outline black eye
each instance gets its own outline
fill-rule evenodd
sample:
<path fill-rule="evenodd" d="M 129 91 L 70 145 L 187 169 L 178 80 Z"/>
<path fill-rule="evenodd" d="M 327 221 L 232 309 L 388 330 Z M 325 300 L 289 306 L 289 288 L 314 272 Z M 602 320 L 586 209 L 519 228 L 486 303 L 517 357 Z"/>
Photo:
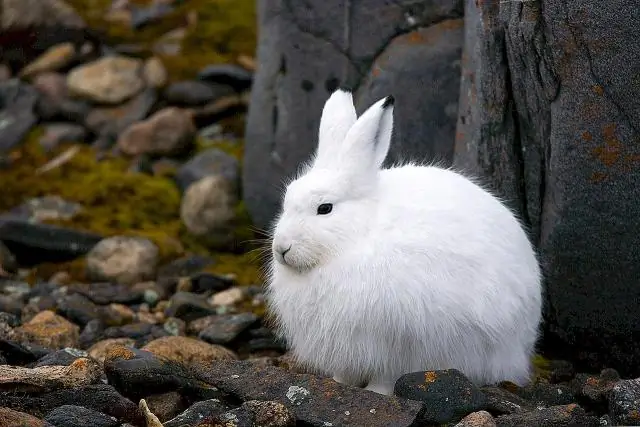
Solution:
<path fill-rule="evenodd" d="M 331 212 L 333 207 L 334 206 L 330 203 L 326 203 L 319 205 L 317 209 L 317 214 L 320 215 L 325 215 Z"/>

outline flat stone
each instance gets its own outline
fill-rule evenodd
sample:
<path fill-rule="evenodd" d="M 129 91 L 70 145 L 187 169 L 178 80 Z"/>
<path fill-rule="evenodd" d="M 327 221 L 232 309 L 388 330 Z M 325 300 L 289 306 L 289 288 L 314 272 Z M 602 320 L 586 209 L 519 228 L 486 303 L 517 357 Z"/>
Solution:
<path fill-rule="evenodd" d="M 71 405 L 63 405 L 54 409 L 45 417 L 45 421 L 55 426 L 74 427 L 116 427 L 120 426 L 120 422 L 116 418 L 109 416 L 97 411 L 79 406 Z"/>

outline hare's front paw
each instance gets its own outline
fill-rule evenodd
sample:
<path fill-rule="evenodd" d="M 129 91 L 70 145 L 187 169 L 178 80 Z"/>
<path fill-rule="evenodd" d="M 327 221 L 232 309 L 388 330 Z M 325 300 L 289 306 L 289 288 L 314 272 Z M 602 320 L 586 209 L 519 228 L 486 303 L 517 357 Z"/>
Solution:
<path fill-rule="evenodd" d="M 389 395 L 387 396 L 393 395 L 395 383 L 395 381 L 391 380 L 371 380 L 365 388 L 365 389 L 376 393 L 384 395 Z"/>

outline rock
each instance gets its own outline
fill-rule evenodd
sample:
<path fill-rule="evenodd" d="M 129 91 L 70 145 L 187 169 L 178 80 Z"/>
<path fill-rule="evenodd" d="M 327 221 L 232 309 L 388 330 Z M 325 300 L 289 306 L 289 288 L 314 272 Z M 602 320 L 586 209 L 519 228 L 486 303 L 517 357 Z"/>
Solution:
<path fill-rule="evenodd" d="M 16 339 L 44 346 L 53 349 L 60 349 L 68 347 L 75 347 L 78 345 L 79 331 L 79 327 L 50 311 L 44 311 L 39 313 L 27 323 L 19 327 L 14 330 Z"/>
<path fill-rule="evenodd" d="M 86 254 L 103 238 L 97 234 L 52 225 L 35 223 L 19 219 L 12 219 L 0 217 L 0 239 L 11 251 L 16 257 L 18 264 L 24 267 L 28 267 L 47 262 L 63 262 L 70 261 Z"/>
<path fill-rule="evenodd" d="M 620 378 L 618 372 L 612 369 L 603 369 L 599 376 L 593 376 L 586 374 L 577 374 L 570 384 L 571 389 L 575 395 L 582 399 L 586 399 L 593 407 L 607 408 L 608 398 L 614 386 L 619 382 Z"/>
<path fill-rule="evenodd" d="M 239 163 L 236 158 L 216 148 L 211 148 L 196 155 L 178 169 L 175 179 L 181 191 L 185 191 L 190 185 L 208 176 L 214 176 L 218 175 L 223 177 L 230 182 L 239 182 Z"/>
<path fill-rule="evenodd" d="M 64 43 L 53 46 L 48 49 L 36 59 L 21 70 L 20 77 L 28 79 L 44 72 L 52 72 L 57 71 L 71 64 L 76 54 L 74 44 L 69 42 Z"/>
<path fill-rule="evenodd" d="M 623 380 L 618 382 L 612 389 L 609 398 L 609 413 L 614 425 L 636 425 L 640 424 L 640 393 L 640 379 L 634 379 L 632 380 Z"/>
<path fill-rule="evenodd" d="M 145 61 L 143 69 L 143 74 L 145 82 L 147 87 L 158 88 L 158 89 L 164 87 L 167 83 L 169 77 L 166 69 L 162 62 L 159 58 L 155 57 L 151 57 Z"/>
<path fill-rule="evenodd" d="M 234 305 L 238 303 L 244 299 L 245 295 L 244 290 L 240 287 L 236 286 L 226 290 L 216 293 L 209 299 L 209 303 L 214 306 L 229 306 Z"/>
<path fill-rule="evenodd" d="M 4 82 L 12 78 L 12 74 L 11 70 L 8 66 L 4 64 L 0 64 L 0 83 Z"/>
<path fill-rule="evenodd" d="M 82 206 L 76 203 L 66 201 L 58 196 L 43 196 L 45 197 L 33 198 L 28 200 L 21 205 L 11 210 L 10 213 L 15 216 L 30 222 L 41 222 L 49 220 L 70 220 L 82 210 Z"/>
<path fill-rule="evenodd" d="M 150 88 L 144 90 L 133 98 L 121 105 L 109 107 L 98 107 L 91 110 L 86 117 L 85 123 L 86 127 L 96 134 L 103 138 L 111 140 L 116 140 L 119 135 L 132 125 L 146 118 L 156 103 L 158 97 L 155 89 Z"/>
<path fill-rule="evenodd" d="M 154 156 L 170 156 L 183 154 L 193 147 L 196 130 L 191 115 L 188 111 L 173 107 L 167 107 L 155 113 L 145 121 L 133 124 L 120 135 L 117 142 L 118 148 L 126 155 L 135 156 L 143 154 Z"/>
<path fill-rule="evenodd" d="M 510 414 L 535 410 L 535 404 L 509 391 L 499 387 L 487 386 L 480 389 L 486 397 L 487 401 L 487 408 L 491 413 L 498 414 Z"/>
<path fill-rule="evenodd" d="M 201 273 L 197 273 L 190 277 L 191 287 L 192 291 L 196 293 L 204 293 L 213 292 L 217 293 L 222 292 L 232 287 L 236 283 L 233 279 L 227 276 L 203 272 Z"/>
<path fill-rule="evenodd" d="M 174 260 L 167 264 L 160 267 L 158 271 L 158 277 L 165 278 L 172 278 L 188 276 L 198 273 L 215 263 L 215 261 L 211 257 L 199 255 L 189 255 L 184 257 Z"/>
<path fill-rule="evenodd" d="M 164 427 L 160 421 L 157 416 L 151 412 L 145 400 L 146 399 L 141 399 L 139 403 L 139 407 L 144 416 L 146 420 L 146 427 Z"/>
<path fill-rule="evenodd" d="M 248 331 L 250 338 L 247 343 L 247 349 L 251 352 L 256 352 L 272 350 L 284 353 L 287 349 L 285 340 L 276 336 L 271 329 L 262 327 L 263 328 L 252 329 Z"/>
<path fill-rule="evenodd" d="M 143 347 L 141 349 L 150 352 L 164 360 L 169 360 L 184 365 L 185 367 L 202 368 L 206 369 L 212 362 L 219 360 L 224 360 L 237 359 L 237 356 L 231 351 L 221 346 L 208 344 L 193 338 L 176 336 L 169 336 L 156 339 Z"/>
<path fill-rule="evenodd" d="M 185 408 L 183 400 L 180 394 L 176 392 L 169 392 L 167 393 L 151 395 L 145 398 L 147 404 L 150 411 L 161 421 L 169 420 L 182 412 Z"/>
<path fill-rule="evenodd" d="M 71 348 L 66 348 L 64 349 L 55 351 L 48 354 L 38 360 L 34 367 L 35 368 L 46 366 L 68 366 L 74 363 L 77 359 L 81 358 L 85 358 L 89 355 L 85 351 Z"/>
<path fill-rule="evenodd" d="M 521 397 L 539 406 L 558 406 L 567 405 L 575 402 L 576 399 L 571 389 L 567 385 L 557 384 L 549 384 L 545 382 L 534 382 L 523 388 L 513 385 L 512 390 Z"/>
<path fill-rule="evenodd" d="M 187 321 L 191 321 L 195 319 L 217 313 L 216 310 L 208 304 L 204 298 L 199 295 L 187 292 L 177 292 L 171 297 L 169 306 L 165 311 L 165 315 L 168 317 L 175 317 Z"/>
<path fill-rule="evenodd" d="M 45 347 L 35 344 L 17 342 L 0 335 L 0 352 L 8 363 L 12 365 L 23 365 L 34 362 L 52 351 Z"/>
<path fill-rule="evenodd" d="M 91 110 L 91 106 L 87 101 L 64 98 L 56 100 L 47 96 L 42 96 L 38 101 L 36 108 L 36 112 L 42 121 L 55 122 L 60 121 L 80 124 L 84 123 Z"/>
<path fill-rule="evenodd" d="M 244 401 L 259 400 L 267 400 L 279 402 L 291 410 L 300 424 L 316 426 L 356 424 L 370 427 L 385 426 L 403 427 L 423 423 L 421 415 L 425 409 L 422 403 L 391 396 L 385 396 L 354 387 L 349 387 L 326 378 L 322 378 L 307 374 L 297 374 L 271 366 L 257 366 L 247 361 L 218 361 L 207 370 L 197 372 L 198 378 Z"/>
<path fill-rule="evenodd" d="M 379 0 L 354 4 L 347 11 L 341 1 L 327 1 L 307 7 L 301 3 L 289 4 L 280 0 L 268 0 L 258 11 L 258 25 L 261 29 L 258 42 L 258 68 L 252 85 L 250 108 L 248 116 L 243 174 L 243 185 L 248 210 L 256 226 L 265 229 L 276 214 L 280 197 L 279 187 L 282 180 L 295 173 L 300 163 L 306 161 L 315 148 L 321 110 L 330 93 L 340 86 L 358 89 L 375 69 L 373 65 L 381 62 L 385 55 L 393 53 L 396 61 L 402 61 L 404 67 L 389 64 L 383 68 L 387 75 L 384 80 L 398 82 L 394 95 L 411 99 L 405 94 L 417 93 L 410 107 L 404 100 L 407 110 L 405 116 L 416 111 L 430 111 L 437 117 L 448 117 L 440 111 L 429 110 L 431 105 L 448 105 L 459 89 L 452 81 L 459 78 L 448 60 L 456 48 L 447 45 L 458 37 L 456 30 L 445 30 L 447 38 L 433 39 L 433 47 L 419 41 L 412 46 L 389 49 L 395 38 L 406 37 L 407 32 L 420 33 L 416 28 L 429 27 L 432 23 L 463 17 L 462 1 L 439 1 L 418 7 L 410 1 L 390 2 Z M 396 131 L 413 141 L 421 141 L 420 151 L 413 145 L 406 146 L 419 160 L 427 160 L 437 142 L 430 136 L 434 129 L 450 129 L 448 137 L 453 145 L 454 129 L 449 121 L 437 125 L 423 115 L 411 123 L 412 130 L 396 127 Z M 416 90 L 416 80 L 390 77 L 394 70 L 414 76 L 427 83 Z M 428 75 L 455 91 L 445 97 L 431 84 Z M 394 153 L 405 152 L 404 138 L 395 140 Z M 398 114 L 397 123 L 409 123 Z M 349 37 L 345 37 L 344 28 L 348 28 Z M 436 71 L 431 71 L 432 61 Z"/>
<path fill-rule="evenodd" d="M 173 336 L 182 336 L 186 334 L 186 322 L 180 319 L 171 317 L 165 320 L 163 325 L 163 329 Z M 155 313 L 154 317 L 158 320 L 155 321 L 161 321 L 158 315 L 162 315 L 164 317 L 163 313 L 159 312 L 160 313 Z"/>
<path fill-rule="evenodd" d="M 115 418 L 93 410 L 79 406 L 69 405 L 63 405 L 51 411 L 45 418 L 46 421 L 57 427 L 84 427 L 88 426 L 97 427 L 116 427 L 120 426 L 120 422 Z"/>
<path fill-rule="evenodd" d="M 245 68 L 234 64 L 217 64 L 204 67 L 198 74 L 197 78 L 203 81 L 225 85 L 232 87 L 235 90 L 239 92 L 249 89 L 251 86 L 253 78 L 253 73 Z"/>
<path fill-rule="evenodd" d="M 88 353 L 90 357 L 97 361 L 103 367 L 106 355 L 110 352 L 113 347 L 133 347 L 135 343 L 135 340 L 130 338 L 112 338 L 100 341 L 94 344 L 88 349 Z"/>
<path fill-rule="evenodd" d="M 127 325 L 115 327 L 109 327 L 102 332 L 104 338 L 131 338 L 135 340 L 135 345 L 138 346 L 144 345 L 156 338 L 168 336 L 168 333 L 162 328 L 156 325 L 154 325 L 147 323 L 140 322 Z"/>
<path fill-rule="evenodd" d="M 68 4 L 61 0 L 1 0 L 0 7 L 3 11 L 3 15 L 0 21 L 0 33 L 10 29 L 19 29 L 45 27 L 52 27 L 83 28 L 85 24 L 78 14 Z"/>
<path fill-rule="evenodd" d="M 549 382 L 555 384 L 555 383 L 568 382 L 572 380 L 576 374 L 572 363 L 568 361 L 564 360 L 555 360 L 551 362 L 551 371 L 549 377 Z"/>
<path fill-rule="evenodd" d="M 42 418 L 55 409 L 64 405 L 75 405 L 94 410 L 126 422 L 130 422 L 136 425 L 143 425 L 143 420 L 139 411 L 135 404 L 118 393 L 112 386 L 104 384 L 96 384 L 88 386 L 68 389 L 57 390 L 41 394 L 33 395 L 22 393 L 0 392 L 0 399 L 6 407 L 30 413 Z"/>
<path fill-rule="evenodd" d="M 180 216 L 188 231 L 213 247 L 223 247 L 229 244 L 232 237 L 232 228 L 236 214 L 235 209 L 238 202 L 237 186 L 220 175 L 208 176 L 190 185 L 187 189 L 182 199 L 180 211 Z"/>
<path fill-rule="evenodd" d="M 13 274 L 17 272 L 18 266 L 15 257 L 4 244 L 0 240 L 0 276 L 8 274 Z"/>
<path fill-rule="evenodd" d="M 89 100 L 96 103 L 113 105 L 121 103 L 131 98 L 144 88 L 144 82 L 142 78 L 142 68 L 143 64 L 141 60 L 119 56 L 107 56 L 87 64 L 81 65 L 70 71 L 67 77 L 67 84 L 69 92 L 72 96 Z"/>
<path fill-rule="evenodd" d="M 0 131 L 2 135 L 0 142 L 0 155 L 5 154 L 17 146 L 22 143 L 28 133 L 37 122 L 37 117 L 34 110 L 38 99 L 38 93 L 30 86 L 15 79 L 0 82 Z"/>
<path fill-rule="evenodd" d="M 174 10 L 171 4 L 164 2 L 157 2 L 146 6 L 140 7 L 134 5 L 131 9 L 131 18 L 130 22 L 132 28 L 138 30 L 152 23 L 160 20 L 164 17 L 168 15 Z"/>
<path fill-rule="evenodd" d="M 400 377 L 396 382 L 394 390 L 395 395 L 408 399 L 425 402 L 426 412 L 421 416 L 432 423 L 440 424 L 459 420 L 469 414 L 486 408 L 487 404 L 486 396 L 468 379 L 459 371 L 455 369 L 420 372 L 406 374 Z"/>
<path fill-rule="evenodd" d="M 155 278 L 159 255 L 159 251 L 156 245 L 148 239 L 137 237 L 116 236 L 101 240 L 91 251 L 87 256 L 86 266 L 88 276 L 94 281 L 113 281 L 120 284 L 129 285 Z"/>
<path fill-rule="evenodd" d="M 105 327 L 100 320 L 92 320 L 84 327 L 80 335 L 79 340 L 79 347 L 83 349 L 87 349 L 95 343 L 102 338 L 102 334 L 105 329 Z"/>
<path fill-rule="evenodd" d="M 32 85 L 38 92 L 38 93 L 44 97 L 49 98 L 55 102 L 59 102 L 66 98 L 68 94 L 68 90 L 66 82 L 66 75 L 56 72 L 43 72 L 37 74 L 32 80 Z"/>
<path fill-rule="evenodd" d="M 0 408 L 0 427 L 46 427 L 43 421 L 29 414 L 22 412 L 15 411 L 11 409 L 7 408 Z"/>
<path fill-rule="evenodd" d="M 153 393 L 161 393 L 179 391 L 189 393 L 212 388 L 194 378 L 193 374 L 182 365 L 171 361 L 162 360 L 148 351 L 122 347 L 114 347 L 106 356 L 104 363 L 105 370 L 109 383 L 124 395 L 133 399 L 139 399 L 149 394 L 147 390 L 153 390 Z"/>
<path fill-rule="evenodd" d="M 296 419 L 292 412 L 284 405 L 278 402 L 253 400 L 245 403 L 241 406 L 228 412 L 208 417 L 196 425 L 201 426 L 207 426 L 211 425 L 220 426 L 227 425 L 230 421 L 239 426 L 254 426 L 256 425 L 268 427 L 292 427 L 296 425 Z"/>
<path fill-rule="evenodd" d="M 233 88 L 224 84 L 213 84 L 204 82 L 203 81 L 181 81 L 170 84 L 165 90 L 164 97 L 169 104 L 181 106 L 200 106 L 234 93 Z"/>
<path fill-rule="evenodd" d="M 75 388 L 97 383 L 100 379 L 102 371 L 97 363 L 91 359 L 85 358 L 79 358 L 68 366 L 43 366 L 32 369 L 5 365 L 0 365 L 0 386 L 5 390 L 10 390 L 13 392 L 44 392 L 61 389 Z"/>
<path fill-rule="evenodd" d="M 203 106 L 193 107 L 193 119 L 197 128 L 201 129 L 217 123 L 228 117 L 232 117 L 244 114 L 246 112 L 248 103 L 243 96 L 233 95 L 227 95 L 229 96 L 222 97 Z"/>
<path fill-rule="evenodd" d="M 0 313 L 4 313 L 11 314 L 16 316 L 20 316 L 24 305 L 20 300 L 10 297 L 4 295 L 0 295 Z M 2 271 L 0 271 L 0 276 L 2 276 Z M 0 263 L 0 268 L 2 267 Z"/>
<path fill-rule="evenodd" d="M 103 305 L 111 303 L 128 304 L 135 304 L 143 302 L 144 298 L 144 290 L 140 288 L 137 283 L 134 287 L 115 283 L 107 282 L 98 282 L 100 283 L 82 284 L 77 284 L 70 286 L 70 291 L 78 293 L 86 297 L 95 303 Z"/>
<path fill-rule="evenodd" d="M 219 315 L 209 317 L 210 321 L 205 329 L 200 332 L 198 336 L 202 340 L 215 344 L 228 344 L 235 340 L 241 333 L 257 322 L 259 318 L 254 313 L 241 313 L 243 314 Z"/>
<path fill-rule="evenodd" d="M 569 404 L 571 405 L 555 406 L 547 408 L 542 408 L 529 412 L 524 412 L 507 415 L 501 415 L 496 418 L 496 423 L 498 427 L 540 427 L 583 426 L 587 427 L 592 426 L 598 426 L 599 422 L 597 417 L 585 414 L 585 410 L 576 404 Z"/>
<path fill-rule="evenodd" d="M 638 29 L 637 17 L 628 15 L 619 16 L 617 11 L 634 5 L 634 1 L 622 0 L 607 4 L 607 10 L 598 9 L 602 3 L 590 0 L 575 9 L 550 1 L 520 6 L 513 3 L 489 4 L 467 0 L 465 14 L 466 45 L 464 55 L 455 167 L 481 177 L 526 220 L 532 241 L 538 248 L 545 271 L 548 308 L 545 312 L 545 336 L 541 346 L 578 363 L 581 369 L 598 370 L 605 366 L 615 368 L 624 376 L 637 376 L 640 372 L 640 346 L 632 337 L 637 325 L 640 289 L 632 284 L 640 274 L 639 235 L 626 233 L 628 220 L 640 216 L 640 203 L 626 195 L 636 191 L 640 182 L 636 167 L 640 152 L 639 138 L 640 90 L 634 66 L 640 59 L 640 45 L 627 42 Z M 621 45 L 624 55 L 615 54 Z"/>
<path fill-rule="evenodd" d="M 470 414 L 463 418 L 460 422 L 455 425 L 455 427 L 495 427 L 496 423 L 494 419 L 491 414 L 486 411 L 478 411 Z"/>
<path fill-rule="evenodd" d="M 163 423 L 164 427 L 175 427 L 194 426 L 203 419 L 209 419 L 228 411 L 230 408 L 217 399 L 209 399 L 194 404 L 184 412 L 174 418 Z"/>
<path fill-rule="evenodd" d="M 62 142 L 72 142 L 74 143 L 83 142 L 87 136 L 86 129 L 79 125 L 66 123 L 53 123 L 45 126 L 44 129 L 44 134 L 40 140 L 40 145 L 46 150 L 50 151 L 59 147 Z"/>

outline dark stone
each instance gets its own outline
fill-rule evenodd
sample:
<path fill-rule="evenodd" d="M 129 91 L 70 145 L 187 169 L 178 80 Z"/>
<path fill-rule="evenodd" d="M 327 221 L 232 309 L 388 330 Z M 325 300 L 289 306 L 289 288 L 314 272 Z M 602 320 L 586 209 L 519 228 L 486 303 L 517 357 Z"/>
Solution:
<path fill-rule="evenodd" d="M 82 285 L 76 285 L 70 286 L 70 291 L 78 293 L 91 300 L 93 303 L 103 305 L 112 303 L 127 304 L 127 305 L 141 303 L 144 299 L 144 291 L 124 285 L 120 284 L 105 282 Z"/>
<path fill-rule="evenodd" d="M 242 404 L 242 406 L 224 413 L 210 416 L 203 419 L 197 426 L 224 425 L 231 419 L 236 427 L 250 427 L 267 425 L 271 427 L 292 427 L 296 426 L 296 420 L 291 410 L 281 403 L 273 401 L 261 401 L 253 400 Z"/>
<path fill-rule="evenodd" d="M 214 260 L 209 257 L 198 255 L 190 255 L 173 261 L 163 266 L 158 269 L 158 277 L 184 277 L 193 275 L 214 264 Z"/>
<path fill-rule="evenodd" d="M 0 295 L 0 312 L 9 313 L 20 317 L 24 305 L 22 301 L 18 298 L 12 297 L 13 296 Z"/>
<path fill-rule="evenodd" d="M 52 350 L 35 344 L 25 343 L 21 343 L 13 341 L 0 337 L 0 352 L 10 365 L 15 365 L 22 366 L 34 362 L 50 353 Z"/>
<path fill-rule="evenodd" d="M 223 345 L 233 342 L 243 332 L 256 323 L 260 319 L 254 313 L 242 313 L 241 314 L 219 315 L 211 317 L 208 326 L 198 334 L 199 338 L 210 343 Z"/>
<path fill-rule="evenodd" d="M 592 427 L 599 426 L 599 418 L 586 414 L 583 408 L 574 403 L 569 405 L 555 406 L 535 410 L 528 412 L 523 412 L 507 415 L 498 416 L 495 420 L 498 427 L 571 427 L 569 426 Z"/>
<path fill-rule="evenodd" d="M 42 121 L 61 121 L 70 122 L 78 124 L 83 124 L 91 111 L 91 105 L 88 101 L 64 98 L 59 100 L 46 96 L 41 96 L 35 107 L 35 111 Z"/>
<path fill-rule="evenodd" d="M 635 66 L 640 60 L 640 44 L 627 41 L 637 38 L 638 18 L 636 14 L 619 14 L 636 4 L 633 0 L 608 1 L 604 10 L 600 1 L 588 0 L 578 5 L 551 1 L 498 4 L 467 0 L 465 14 L 466 45 L 464 55 L 455 167 L 479 176 L 517 211 L 530 230 L 531 239 L 538 247 L 544 269 L 547 294 L 544 337 L 541 348 L 551 357 L 570 358 L 579 371 L 596 371 L 605 366 L 615 368 L 624 376 L 640 376 L 640 318 L 634 314 L 640 306 L 640 288 L 635 285 L 640 274 L 640 234 L 628 232 L 630 221 L 635 225 L 640 217 L 640 205 L 634 195 L 640 185 L 640 175 L 637 167 L 640 154 L 640 87 Z"/>
<path fill-rule="evenodd" d="M 493 414 L 503 415 L 504 414 L 510 414 L 522 412 L 533 411 L 535 408 L 534 402 L 530 402 L 515 394 L 500 387 L 488 386 L 480 388 L 487 400 L 487 410 Z"/>
<path fill-rule="evenodd" d="M 612 388 L 609 399 L 609 414 L 615 425 L 640 425 L 640 379 L 633 379 L 631 380 L 624 380 L 620 381 Z"/>
<path fill-rule="evenodd" d="M 3 136 L 0 139 L 0 154 L 5 154 L 20 144 L 38 120 L 34 110 L 38 97 L 37 91 L 32 87 L 24 83 L 17 79 L 10 79 L 0 83 L 0 132 Z"/>
<path fill-rule="evenodd" d="M 543 382 L 535 382 L 523 388 L 515 386 L 513 387 L 513 391 L 521 397 L 539 406 L 558 406 L 567 405 L 576 402 L 576 397 L 569 386 L 561 384 L 550 384 Z"/>
<path fill-rule="evenodd" d="M 232 182 L 239 182 L 239 163 L 236 158 L 216 148 L 212 148 L 199 153 L 179 168 L 175 176 L 176 181 L 180 190 L 184 192 L 193 183 L 208 176 L 215 175 L 220 175 Z"/>
<path fill-rule="evenodd" d="M 218 399 L 208 399 L 210 400 L 201 401 L 194 404 L 182 413 L 174 418 L 163 423 L 163 427 L 173 427 L 194 426 L 202 420 L 219 415 L 231 409 Z"/>
<path fill-rule="evenodd" d="M 33 395 L 22 393 L 0 392 L 0 402 L 3 402 L 3 406 L 32 414 L 38 417 L 44 417 L 54 409 L 64 405 L 75 405 L 94 410 L 107 415 L 112 416 L 121 421 L 128 422 L 138 426 L 146 425 L 137 405 L 117 392 L 111 385 L 101 384 L 97 384 L 83 387 L 57 390 L 50 392 Z"/>
<path fill-rule="evenodd" d="M 136 346 L 142 346 L 156 338 L 171 335 L 160 326 L 142 322 L 138 322 L 122 326 L 117 326 L 106 328 L 102 334 L 102 338 L 130 338 L 136 340 Z"/>
<path fill-rule="evenodd" d="M 455 369 L 420 372 L 405 374 L 397 380 L 393 392 L 398 396 L 408 399 L 420 401 L 425 403 L 426 412 L 422 414 L 423 418 L 429 422 L 440 424 L 458 420 L 473 412 L 486 409 L 487 402 L 486 395 L 459 371 Z"/>
<path fill-rule="evenodd" d="M 595 376 L 586 374 L 577 374 L 570 384 L 572 391 L 583 403 L 591 408 L 596 408 L 602 412 L 606 412 L 609 397 L 614 386 L 619 382 L 620 378 L 618 372 L 612 369 L 604 369 L 599 376 Z"/>
<path fill-rule="evenodd" d="M 560 360 L 553 360 L 550 367 L 551 371 L 549 379 L 549 383 L 556 383 L 567 382 L 573 379 L 576 374 L 572 363 L 568 361 Z"/>
<path fill-rule="evenodd" d="M 128 348 L 117 353 L 109 353 L 104 363 L 105 372 L 109 381 L 123 395 L 136 401 L 149 395 L 176 391 L 184 394 L 199 393 L 203 389 L 211 389 L 211 387 L 195 379 L 191 372 L 182 365 L 168 360 L 161 360 L 150 352 L 133 348 Z"/>
<path fill-rule="evenodd" d="M 253 73 L 246 69 L 240 66 L 232 64 L 217 64 L 204 67 L 198 74 L 197 78 L 204 81 L 226 85 L 230 86 L 239 92 L 249 89 L 251 86 L 253 78 Z"/>
<path fill-rule="evenodd" d="M 322 108 L 330 93 L 339 87 L 349 87 L 359 95 L 358 109 L 364 108 L 369 96 L 374 96 L 373 79 L 377 63 L 387 86 L 399 100 L 396 131 L 403 136 L 393 148 L 395 154 L 409 151 L 418 160 L 428 160 L 437 147 L 446 146 L 446 142 L 437 141 L 433 134 L 436 130 L 453 144 L 455 120 L 442 113 L 446 106 L 455 103 L 459 88 L 455 83 L 460 75 L 450 60 L 463 43 L 458 29 L 445 29 L 437 25 L 435 30 L 415 30 L 439 22 L 462 17 L 462 0 L 437 0 L 426 2 L 377 0 L 347 3 L 341 0 L 331 0 L 320 2 L 296 2 L 288 0 L 265 0 L 258 4 L 258 23 L 260 30 L 256 60 L 260 65 L 254 76 L 247 122 L 243 174 L 244 197 L 250 214 L 256 227 L 267 228 L 277 212 L 282 180 L 296 172 L 300 163 L 307 160 L 316 147 L 318 127 Z M 401 40 L 406 33 L 437 32 L 439 27 L 447 37 L 420 41 L 404 48 L 390 47 L 396 37 Z M 431 77 L 451 90 L 446 95 L 430 82 Z M 452 154 L 448 146 L 445 153 L 434 153 L 439 161 Z M 394 54 L 394 62 L 384 64 L 384 56 Z M 310 91 L 305 81 L 313 82 L 315 89 Z M 437 123 L 444 116 L 446 121 Z M 449 112 L 456 106 L 450 105 Z"/>
<path fill-rule="evenodd" d="M 81 326 L 84 326 L 92 320 L 98 320 L 102 318 L 102 313 L 101 308 L 85 297 L 76 293 L 61 298 L 58 304 L 58 313 L 73 322 Z"/>
<path fill-rule="evenodd" d="M 285 340 L 278 337 L 268 328 L 263 327 L 261 328 L 253 329 L 248 331 L 248 335 L 251 337 L 247 342 L 247 348 L 249 352 L 255 352 L 269 350 L 284 352 L 287 350 L 287 345 Z"/>
<path fill-rule="evenodd" d="M 233 88 L 227 85 L 222 84 L 208 83 L 200 81 L 181 81 L 172 83 L 164 90 L 164 97 L 169 104 L 181 106 L 200 106 L 234 93 Z"/>
<path fill-rule="evenodd" d="M 207 303 L 206 298 L 204 298 L 200 295 L 188 292 L 177 292 L 171 297 L 169 306 L 165 311 L 165 315 L 168 317 L 175 317 L 188 322 L 205 316 L 211 315 L 216 313 L 215 309 Z"/>
<path fill-rule="evenodd" d="M 15 257 L 4 244 L 0 240 L 0 269 L 4 271 L 5 273 L 14 274 L 18 271 L 18 265 L 16 261 Z"/>
<path fill-rule="evenodd" d="M 58 148 L 62 142 L 67 143 L 71 142 L 75 143 L 84 142 L 87 136 L 87 132 L 84 127 L 76 124 L 66 123 L 54 123 L 44 126 L 44 134 L 40 139 L 40 144 L 44 149 L 49 151 Z"/>
<path fill-rule="evenodd" d="M 300 425 L 325 426 L 329 423 L 335 426 L 355 423 L 369 427 L 391 426 L 398 427 L 423 425 L 427 421 L 421 418 L 426 409 L 422 403 L 393 396 L 385 396 L 354 387 L 349 387 L 327 378 L 322 378 L 308 374 L 299 374 L 283 369 L 271 366 L 258 366 L 248 361 L 218 361 L 204 370 L 198 371 L 198 378 L 243 401 L 258 400 L 269 400 L 281 403 L 292 411 Z"/>
<path fill-rule="evenodd" d="M 46 421 L 57 427 L 85 427 L 89 426 L 96 427 L 117 427 L 121 424 L 117 419 L 99 412 L 81 406 L 67 405 L 63 405 L 51 411 L 44 419 Z"/>
<path fill-rule="evenodd" d="M 232 279 L 221 275 L 203 272 L 191 276 L 191 288 L 194 293 L 205 293 L 212 292 L 214 293 L 223 291 L 235 285 L 235 281 Z"/>
<path fill-rule="evenodd" d="M 158 3 L 154 3 L 148 6 L 141 7 L 137 6 L 133 6 L 131 9 L 131 27 L 136 30 L 138 30 L 150 24 L 160 20 L 171 13 L 175 9 L 169 4 L 160 2 Z"/>
<path fill-rule="evenodd" d="M 71 349 L 61 349 L 48 354 L 38 360 L 34 367 L 47 366 L 68 366 L 72 364 L 76 359 L 83 357 L 87 357 L 87 353 L 81 350 Z"/>
<path fill-rule="evenodd" d="M 81 333 L 79 337 L 79 346 L 83 349 L 87 349 L 100 340 L 105 329 L 104 324 L 99 320 L 91 320 L 86 324 Z"/>
<path fill-rule="evenodd" d="M 7 218 L 0 217 L 0 238 L 16 257 L 18 263 L 24 267 L 30 267 L 42 263 L 64 262 L 73 260 L 88 253 L 103 237 L 95 234 L 47 224 L 41 224 Z"/>

